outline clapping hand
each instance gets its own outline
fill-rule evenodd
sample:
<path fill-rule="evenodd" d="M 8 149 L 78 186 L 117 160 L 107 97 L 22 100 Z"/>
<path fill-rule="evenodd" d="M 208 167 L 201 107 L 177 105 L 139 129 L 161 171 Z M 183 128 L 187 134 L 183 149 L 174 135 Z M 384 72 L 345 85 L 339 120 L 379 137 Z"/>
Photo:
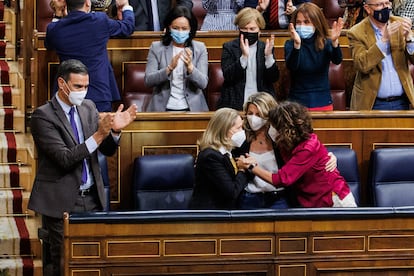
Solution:
<path fill-rule="evenodd" d="M 294 42 L 294 48 L 299 49 L 301 45 L 301 39 L 299 35 L 296 31 L 294 26 L 293 23 L 290 23 L 288 29 L 289 35 L 290 33 L 291 38 Z"/>
<path fill-rule="evenodd" d="M 189 48 L 185 48 L 182 55 L 181 54 L 181 59 L 182 59 L 187 69 L 187 71 L 190 75 L 191 74 L 194 68 L 194 67 L 192 63 L 192 54 L 193 54 L 191 49 Z"/>
<path fill-rule="evenodd" d="M 264 12 L 267 8 L 269 5 L 270 0 L 258 0 L 258 3 L 256 9 L 260 12 Z"/>
<path fill-rule="evenodd" d="M 291 15 L 296 9 L 296 6 L 294 6 L 292 0 L 288 0 L 286 4 L 286 13 L 287 15 Z"/>
<path fill-rule="evenodd" d="M 335 48 L 338 47 L 339 43 L 339 38 L 344 25 L 344 22 L 342 18 L 338 18 L 338 20 L 333 23 L 331 33 L 331 37 L 332 43 Z"/>
<path fill-rule="evenodd" d="M 246 58 L 248 58 L 249 54 L 249 44 L 248 39 L 245 39 L 243 34 L 241 34 L 240 37 L 240 46 L 242 53 L 242 55 Z"/>
<path fill-rule="evenodd" d="M 118 108 L 118 109 L 114 114 L 114 115 L 111 128 L 115 131 L 118 132 L 120 131 L 127 126 L 132 122 L 133 122 L 136 117 L 137 107 L 135 104 L 131 105 L 127 110 L 123 111 L 124 106 L 122 103 Z"/>
<path fill-rule="evenodd" d="M 402 19 L 403 19 L 401 23 L 402 31 L 405 38 L 405 40 L 411 40 L 412 34 L 412 23 L 411 19 L 407 17 L 403 17 Z"/>
<path fill-rule="evenodd" d="M 273 54 L 274 42 L 274 35 L 272 34 L 270 38 L 266 39 L 265 54 L 265 56 L 269 56 Z"/>

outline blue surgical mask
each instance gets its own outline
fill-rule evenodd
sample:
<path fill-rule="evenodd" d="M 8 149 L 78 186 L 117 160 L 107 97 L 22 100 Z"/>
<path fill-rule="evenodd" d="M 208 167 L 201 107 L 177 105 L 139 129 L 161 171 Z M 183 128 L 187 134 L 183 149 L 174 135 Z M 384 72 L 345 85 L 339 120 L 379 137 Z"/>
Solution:
<path fill-rule="evenodd" d="M 171 36 L 175 43 L 180 44 L 184 44 L 186 42 L 189 37 L 190 31 L 179 31 L 174 29 L 170 29 Z"/>
<path fill-rule="evenodd" d="M 315 28 L 312 26 L 297 25 L 296 27 L 296 31 L 301 38 L 303 39 L 307 39 L 312 37 L 315 32 Z"/>

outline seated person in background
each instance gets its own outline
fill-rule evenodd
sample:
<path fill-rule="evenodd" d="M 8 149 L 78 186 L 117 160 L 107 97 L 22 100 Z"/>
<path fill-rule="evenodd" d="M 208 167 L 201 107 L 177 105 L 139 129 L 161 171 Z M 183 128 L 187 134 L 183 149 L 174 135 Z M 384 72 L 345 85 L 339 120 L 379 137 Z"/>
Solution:
<path fill-rule="evenodd" d="M 228 108 L 223 108 L 216 111 L 209 121 L 208 125 L 199 142 L 200 150 L 196 161 L 195 172 L 196 183 L 190 205 L 191 209 L 237 209 L 237 203 L 240 195 L 245 188 L 248 182 L 248 178 L 247 174 L 237 169 L 236 163 L 232 156 L 231 150 L 235 147 L 239 147 L 244 141 L 246 137 L 243 128 L 243 120 L 238 111 Z"/>
<path fill-rule="evenodd" d="M 67 15 L 67 11 L 66 2 L 65 0 L 50 0 L 49 4 L 54 13 L 53 16 L 52 22 L 55 22 Z"/>
<path fill-rule="evenodd" d="M 409 61 L 414 64 L 414 40 L 412 32 L 412 23 L 411 19 L 394 16 L 390 16 L 391 10 L 391 2 L 382 0 L 366 0 L 364 8 L 369 15 L 358 24 L 353 26 L 347 33 L 356 75 L 351 98 L 350 110 L 406 110 L 410 108 L 409 105 L 414 103 L 414 91 L 413 82 L 409 68 Z"/>
<path fill-rule="evenodd" d="M 193 9 L 193 4 L 191 0 L 130 0 L 129 3 L 133 7 L 134 11 L 135 19 L 135 31 L 163 31 L 166 26 L 164 24 L 166 17 L 170 10 L 177 6 L 184 6 L 191 10 Z M 116 9 L 114 9 L 115 5 L 113 0 L 112 8 L 110 13 L 112 17 L 116 17 Z"/>
<path fill-rule="evenodd" d="M 207 12 L 200 30 L 205 31 L 228 30 L 237 30 L 237 26 L 233 24 L 235 17 L 239 10 L 243 8 L 245 0 L 202 0 L 203 7 Z M 269 0 L 260 0 L 257 6 L 258 9 L 265 10 L 268 4 L 267 1 Z"/>
<path fill-rule="evenodd" d="M 410 18 L 412 21 L 413 24 L 414 22 L 414 1 L 410 0 L 393 0 L 392 3 L 393 14 L 398 16 Z"/>
<path fill-rule="evenodd" d="M 339 65 L 342 61 L 342 52 L 339 46 L 339 38 L 343 25 L 342 17 L 338 19 L 338 22 L 334 22 L 330 35 L 328 24 L 320 8 L 316 5 L 312 3 L 303 3 L 295 12 L 292 17 L 292 22 L 289 26 L 289 32 L 291 39 L 285 42 L 285 53 L 286 67 L 290 72 L 291 85 L 288 97 L 290 100 L 298 102 L 307 107 L 312 111 L 333 110 L 333 105 L 330 92 L 329 71 L 330 61 Z"/>
<path fill-rule="evenodd" d="M 266 29 L 285 29 L 288 27 L 290 19 L 290 15 L 294 12 L 299 5 L 306 2 L 310 2 L 310 0 L 245 0 L 245 7 L 256 7 L 261 13 L 262 11 L 266 22 Z"/>
<path fill-rule="evenodd" d="M 274 137 L 275 129 L 269 125 L 269 111 L 275 108 L 277 104 L 273 97 L 267 93 L 259 92 L 250 96 L 244 106 L 244 112 L 247 119 L 243 123 L 246 134 L 246 140 L 241 147 L 236 148 L 231 152 L 236 159 L 241 155 L 245 155 L 246 153 L 255 158 L 259 166 L 273 173 L 277 173 L 284 163 L 279 151 L 271 137 Z M 240 197 L 239 208 L 244 209 L 273 208 L 284 208 L 293 207 L 297 205 L 292 193 L 289 192 L 289 188 L 281 187 L 277 187 L 257 176 L 255 176 L 248 184 Z M 333 171 L 336 167 L 336 157 L 330 152 L 330 158 L 326 164 L 326 170 Z"/>
<path fill-rule="evenodd" d="M 197 21 L 192 12 L 184 6 L 176 6 L 167 16 L 165 22 L 166 30 L 161 40 L 152 43 L 148 55 L 144 81 L 146 86 L 153 87 L 153 95 L 146 111 L 193 111 L 197 112 L 209 110 L 202 90 L 206 88 L 208 81 L 208 57 L 207 50 L 204 43 L 193 40 L 197 30 Z"/>
<path fill-rule="evenodd" d="M 340 7 L 345 8 L 344 14 L 343 17 L 344 25 L 343 29 L 348 29 L 352 27 L 354 25 L 358 23 L 365 17 L 366 17 L 366 14 L 363 7 L 364 5 L 364 1 L 362 0 L 338 0 L 338 3 Z"/>
<path fill-rule="evenodd" d="M 240 31 L 240 37 L 229 42 L 224 43 L 222 52 L 221 63 L 224 80 L 220 97 L 218 101 L 218 108 L 225 107 L 230 107 L 238 110 L 242 110 L 243 104 L 251 94 L 261 91 L 267 92 L 274 96 L 275 94 L 273 83 L 277 81 L 279 77 L 279 70 L 273 54 L 274 49 L 274 36 L 272 35 L 270 39 L 267 39 L 265 43 L 259 40 L 260 29 L 265 28 L 265 22 L 260 12 L 252 8 L 243 8 L 237 15 L 235 19 L 235 25 L 237 25 Z"/>
<path fill-rule="evenodd" d="M 328 153 L 325 147 L 318 139 L 317 135 L 313 132 L 311 116 L 305 107 L 298 103 L 286 101 L 278 104 L 275 108 L 269 112 L 269 118 L 271 125 L 276 129 L 275 142 L 282 155 L 285 165 L 275 173 L 267 170 L 258 165 L 254 157 L 246 154 L 247 158 L 243 156 L 239 157 L 238 165 L 239 169 L 244 169 L 249 171 L 277 187 L 287 187 L 291 186 L 298 202 L 303 207 L 356 207 L 355 199 L 346 182 L 337 169 L 330 171 L 325 170 L 326 164 L 329 159 Z"/>

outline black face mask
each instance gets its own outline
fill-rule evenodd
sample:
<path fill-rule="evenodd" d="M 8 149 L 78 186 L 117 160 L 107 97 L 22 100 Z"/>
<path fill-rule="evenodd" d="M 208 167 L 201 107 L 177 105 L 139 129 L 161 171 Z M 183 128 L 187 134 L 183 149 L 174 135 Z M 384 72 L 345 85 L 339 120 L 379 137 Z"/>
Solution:
<path fill-rule="evenodd" d="M 240 35 L 243 34 L 244 39 L 247 39 L 249 43 L 249 45 L 251 45 L 257 42 L 258 41 L 259 33 L 257 32 L 246 32 L 240 31 Z"/>
<path fill-rule="evenodd" d="M 381 10 L 375 11 L 374 10 L 373 17 L 374 19 L 382 23 L 386 23 L 389 20 L 390 16 L 390 11 L 392 11 L 388 8 L 386 7 Z"/>

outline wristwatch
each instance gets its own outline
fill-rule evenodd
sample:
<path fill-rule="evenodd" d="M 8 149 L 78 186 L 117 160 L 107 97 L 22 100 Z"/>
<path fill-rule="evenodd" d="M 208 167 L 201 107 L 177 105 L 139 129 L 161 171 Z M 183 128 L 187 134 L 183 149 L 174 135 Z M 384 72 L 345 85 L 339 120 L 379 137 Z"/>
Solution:
<path fill-rule="evenodd" d="M 248 171 L 252 173 L 253 168 L 257 166 L 257 163 L 253 163 L 249 165 L 248 170 Z"/>

